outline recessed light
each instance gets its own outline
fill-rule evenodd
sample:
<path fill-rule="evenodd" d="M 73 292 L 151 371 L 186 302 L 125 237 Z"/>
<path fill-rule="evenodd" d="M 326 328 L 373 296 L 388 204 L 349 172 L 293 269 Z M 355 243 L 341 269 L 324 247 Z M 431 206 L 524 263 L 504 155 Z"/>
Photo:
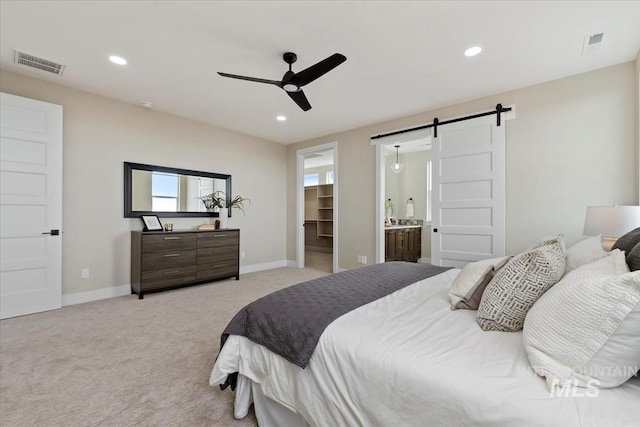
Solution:
<path fill-rule="evenodd" d="M 119 56 L 114 55 L 110 55 L 112 56 L 109 56 L 109 60 L 114 63 L 120 65 L 125 65 L 127 64 L 127 60 Z"/>
<path fill-rule="evenodd" d="M 288 119 L 285 116 L 281 115 L 280 115 L 275 118 L 279 121 L 285 121 Z"/>
<path fill-rule="evenodd" d="M 469 49 L 465 50 L 464 55 L 470 57 L 470 56 L 474 56 L 478 54 L 482 51 L 482 48 L 478 46 L 474 46 L 476 47 L 467 48 Z"/>

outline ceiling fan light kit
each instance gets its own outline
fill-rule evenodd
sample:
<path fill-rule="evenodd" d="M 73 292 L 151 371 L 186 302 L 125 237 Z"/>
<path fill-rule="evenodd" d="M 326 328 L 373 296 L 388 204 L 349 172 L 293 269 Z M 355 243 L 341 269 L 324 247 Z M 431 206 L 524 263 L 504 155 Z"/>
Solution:
<path fill-rule="evenodd" d="M 303 111 L 307 111 L 312 108 L 303 91 L 302 87 L 310 83 L 333 69 L 347 60 L 343 54 L 336 53 L 313 65 L 297 73 L 292 71 L 292 64 L 296 62 L 297 58 L 296 54 L 292 52 L 287 52 L 283 54 L 283 60 L 289 65 L 289 69 L 283 76 L 281 81 L 264 79 L 244 76 L 218 72 L 220 76 L 231 78 L 275 85 L 283 89 L 289 96 Z"/>

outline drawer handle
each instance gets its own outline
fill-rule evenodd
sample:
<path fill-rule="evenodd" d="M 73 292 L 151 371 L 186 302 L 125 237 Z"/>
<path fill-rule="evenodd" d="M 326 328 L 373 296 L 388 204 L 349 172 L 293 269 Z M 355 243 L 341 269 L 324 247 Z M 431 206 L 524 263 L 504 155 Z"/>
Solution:
<path fill-rule="evenodd" d="M 180 253 L 175 253 L 177 254 L 168 254 L 162 255 L 165 257 L 176 257 L 180 256 Z"/>
<path fill-rule="evenodd" d="M 182 272 L 179 270 L 174 270 L 172 271 L 166 271 L 162 274 L 167 275 L 178 274 Z"/>
<path fill-rule="evenodd" d="M 224 267 L 228 264 L 217 264 L 219 265 L 215 265 L 212 267 L 217 268 Z"/>
<path fill-rule="evenodd" d="M 225 234 L 219 234 L 212 236 L 215 238 L 224 237 L 228 236 Z"/>
<path fill-rule="evenodd" d="M 178 236 L 174 237 L 164 237 L 164 240 L 178 240 L 181 238 Z"/>

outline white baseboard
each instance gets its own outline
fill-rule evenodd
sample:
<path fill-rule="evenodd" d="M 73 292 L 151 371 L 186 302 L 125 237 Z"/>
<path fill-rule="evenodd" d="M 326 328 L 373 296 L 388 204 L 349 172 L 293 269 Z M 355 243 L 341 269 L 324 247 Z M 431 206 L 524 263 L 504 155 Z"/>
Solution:
<path fill-rule="evenodd" d="M 298 266 L 298 262 L 294 260 L 286 260 L 286 266 L 292 268 L 297 268 Z"/>
<path fill-rule="evenodd" d="M 284 267 L 288 267 L 289 261 L 283 260 L 279 260 L 281 261 L 277 261 L 265 263 L 243 266 L 240 267 L 240 274 L 244 274 L 256 272 L 266 270 Z"/>
<path fill-rule="evenodd" d="M 421 257 L 418 261 L 418 263 L 430 264 L 431 262 L 431 258 L 429 257 Z"/>
<path fill-rule="evenodd" d="M 95 290 L 83 292 L 62 295 L 62 306 L 67 306 L 104 299 L 122 296 L 131 294 L 131 286 L 127 284 L 119 286 L 103 288 Z M 240 274 L 244 274 L 284 267 L 297 267 L 297 262 L 290 260 L 282 260 L 277 261 L 240 267 Z"/>
<path fill-rule="evenodd" d="M 131 291 L 131 286 L 127 284 L 113 287 L 103 288 L 95 290 L 62 295 L 62 306 L 67 306 L 98 300 L 121 296 L 130 295 Z"/>

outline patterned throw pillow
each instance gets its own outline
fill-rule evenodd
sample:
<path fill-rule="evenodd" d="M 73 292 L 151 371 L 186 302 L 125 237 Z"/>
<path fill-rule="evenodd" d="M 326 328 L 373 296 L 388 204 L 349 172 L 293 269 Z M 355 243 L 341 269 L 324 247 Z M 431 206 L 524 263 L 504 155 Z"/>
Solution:
<path fill-rule="evenodd" d="M 477 321 L 481 328 L 488 331 L 516 332 L 522 329 L 527 312 L 540 297 L 563 276 L 566 264 L 564 242 L 562 236 L 558 236 L 540 241 L 529 250 L 514 257 L 500 270 L 488 285 L 482 297 L 477 314 Z"/>
<path fill-rule="evenodd" d="M 551 392 L 557 387 L 561 388 L 570 384 L 584 387 L 595 386 L 600 388 L 615 387 L 623 383 L 637 371 L 640 358 L 640 272 L 628 272 L 624 254 L 618 250 L 613 250 L 610 255 L 573 270 L 541 297 L 526 317 L 523 333 L 523 343 L 531 365 L 537 374 L 546 378 L 548 388 Z"/>

